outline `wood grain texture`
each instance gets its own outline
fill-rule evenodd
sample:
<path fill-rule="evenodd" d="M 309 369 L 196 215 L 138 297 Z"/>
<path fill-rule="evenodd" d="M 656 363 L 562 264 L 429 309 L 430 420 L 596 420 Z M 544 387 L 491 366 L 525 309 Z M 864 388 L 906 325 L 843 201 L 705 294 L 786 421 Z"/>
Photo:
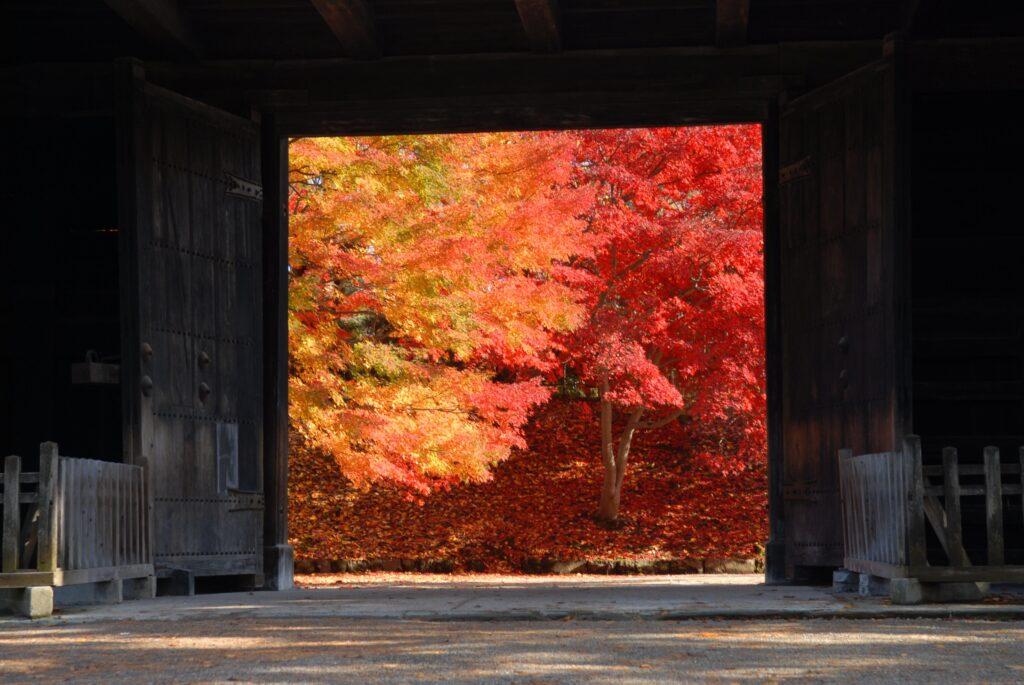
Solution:
<path fill-rule="evenodd" d="M 3 477 L 4 488 L 3 497 L 2 556 L 2 573 L 11 573 L 19 569 L 20 534 L 21 530 L 19 494 L 20 490 L 21 458 L 16 455 L 10 455 L 5 458 Z"/>
<path fill-rule="evenodd" d="M 291 573 L 279 565 L 280 558 L 292 559 L 288 541 L 288 459 L 289 453 L 287 300 L 288 296 L 288 217 L 286 200 L 288 191 L 288 140 L 278 129 L 275 114 L 268 113 L 263 116 L 261 123 L 262 177 L 264 192 L 263 219 L 263 302 L 267 304 L 263 317 L 263 340 L 265 360 L 263 367 L 263 459 L 262 480 L 265 497 L 263 536 L 264 572 L 269 588 L 286 590 L 291 584 Z"/>
<path fill-rule="evenodd" d="M 787 481 L 817 493 L 817 498 L 786 501 L 787 563 L 792 566 L 839 566 L 843 561 L 838 491 L 837 450 L 848 447 L 855 454 L 895 451 L 899 421 L 897 359 L 901 345 L 896 326 L 896 287 L 899 265 L 896 238 L 900 229 L 894 209 L 895 181 L 887 166 L 893 159 L 896 133 L 893 65 L 881 60 L 785 104 L 781 121 L 780 167 L 793 170 L 780 183 L 780 223 L 782 239 L 782 420 L 784 472 Z"/>
<path fill-rule="evenodd" d="M 947 544 L 947 552 L 950 558 L 950 563 L 955 566 L 962 566 L 970 564 L 963 546 L 963 542 L 959 464 L 957 449 L 948 446 L 942 452 L 945 520 L 945 528 Z"/>
<path fill-rule="evenodd" d="M 998 447 L 989 446 L 984 449 L 983 455 L 985 474 L 985 501 L 988 559 L 988 566 L 1002 566 L 1005 561 L 1005 544 L 1004 535 L 1002 478 L 1000 464 L 1000 453 Z"/>
<path fill-rule="evenodd" d="M 133 239 L 125 241 L 126 261 L 138 286 L 126 310 L 137 313 L 137 323 L 130 327 L 136 337 L 124 347 L 142 351 L 125 374 L 133 390 L 127 401 L 136 409 L 127 415 L 138 421 L 130 462 L 146 466 L 149 484 L 137 480 L 133 487 L 144 492 L 152 504 L 141 539 L 154 542 L 149 552 L 162 573 L 203 563 L 207 572 L 216 574 L 216 564 L 203 559 L 254 558 L 262 545 L 262 506 L 236 512 L 237 494 L 219 491 L 217 473 L 217 426 L 238 426 L 238 489 L 254 493 L 260 492 L 262 443 L 262 292 L 261 201 L 228 193 L 232 176 L 259 185 L 261 179 L 257 125 L 134 78 L 128 85 L 135 105 L 125 117 L 136 134 L 132 165 L 137 171 L 129 189 L 135 209 Z M 150 385 L 137 382 L 140 375 L 151 379 Z M 248 572 L 262 572 L 256 564 Z"/>

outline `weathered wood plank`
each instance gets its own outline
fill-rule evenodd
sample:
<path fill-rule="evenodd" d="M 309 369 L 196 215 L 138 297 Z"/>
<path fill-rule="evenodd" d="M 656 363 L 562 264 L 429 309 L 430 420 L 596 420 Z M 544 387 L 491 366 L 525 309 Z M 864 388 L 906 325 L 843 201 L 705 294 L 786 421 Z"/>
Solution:
<path fill-rule="evenodd" d="M 85 566 L 85 539 L 87 522 L 86 520 L 85 491 L 83 475 L 80 460 L 71 459 L 67 461 L 72 467 L 71 473 L 74 508 L 72 512 L 72 518 L 74 523 L 72 564 L 68 568 L 80 568 Z"/>
<path fill-rule="evenodd" d="M 359 59 L 372 59 L 380 56 L 380 49 L 377 42 L 375 27 L 371 7 L 363 0 L 310 0 L 341 45 L 347 56 Z"/>
<path fill-rule="evenodd" d="M 904 437 L 902 455 L 908 475 L 908 482 L 909 490 L 906 502 L 907 520 L 907 559 L 910 566 L 922 566 L 927 563 L 926 548 L 924 502 L 924 489 L 920 440 L 917 436 L 912 435 Z"/>
<path fill-rule="evenodd" d="M 19 499 L 20 487 L 21 459 L 16 455 L 10 455 L 5 458 L 4 471 L 3 524 L 2 539 L 2 573 L 11 573 L 19 569 L 20 507 Z"/>
<path fill-rule="evenodd" d="M 48 585 L 54 584 L 54 572 L 26 571 L 16 571 L 14 572 L 6 572 L 0 573 L 0 588 L 18 588 Z"/>
<path fill-rule="evenodd" d="M 65 512 L 67 508 L 66 481 L 66 468 L 59 456 L 57 462 L 57 486 L 55 492 L 56 542 L 58 547 L 56 562 L 58 568 L 67 565 L 67 546 L 68 526 Z"/>
<path fill-rule="evenodd" d="M 57 509 L 59 468 L 58 444 L 52 442 L 45 442 L 40 445 L 39 484 L 39 510 L 37 567 L 39 571 L 54 571 L 57 567 L 59 521 Z"/>
<path fill-rule="evenodd" d="M 100 582 L 122 578 L 136 578 L 154 575 L 154 567 L 148 564 L 97 567 L 82 569 L 63 570 L 54 575 L 54 585 L 69 585 L 96 582 Z"/>
<path fill-rule="evenodd" d="M 36 551 L 38 541 L 39 507 L 37 503 L 38 497 L 37 493 L 33 493 L 33 506 L 29 506 L 22 517 L 21 528 L 19 539 L 19 557 L 23 566 L 31 568 L 30 564 Z M 26 493 L 21 493 L 22 504 Z"/>
<path fill-rule="evenodd" d="M 555 52 L 561 49 L 561 38 L 559 24 L 559 9 L 556 0 L 516 0 L 516 7 L 529 44 L 532 50 L 536 52 Z"/>
<path fill-rule="evenodd" d="M 947 545 L 946 550 L 952 566 L 963 566 L 969 563 L 966 553 L 963 547 L 960 482 L 958 468 L 958 456 L 956 448 L 947 447 L 943 449 L 944 493 L 945 527 Z"/>
<path fill-rule="evenodd" d="M 1000 566 L 1004 564 L 1005 552 L 1003 522 L 1002 485 L 999 448 L 992 446 L 984 448 L 985 485 L 986 491 L 986 517 L 988 552 L 988 566 Z"/>

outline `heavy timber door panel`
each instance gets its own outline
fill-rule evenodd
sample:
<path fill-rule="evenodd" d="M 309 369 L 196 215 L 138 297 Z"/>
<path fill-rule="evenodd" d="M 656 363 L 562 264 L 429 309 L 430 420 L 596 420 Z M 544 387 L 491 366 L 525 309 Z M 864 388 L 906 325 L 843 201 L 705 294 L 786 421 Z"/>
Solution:
<path fill-rule="evenodd" d="M 131 404 L 129 442 L 133 458 L 145 457 L 152 481 L 155 562 L 160 572 L 186 568 L 199 575 L 254 574 L 262 573 L 261 422 L 261 280 L 260 257 L 261 222 L 258 130 L 253 124 L 136 80 L 125 106 L 133 134 L 123 143 L 133 165 L 134 225 L 123 239 L 125 263 L 135 284 L 125 291 L 137 319 L 126 329 L 126 346 L 137 353 L 124 359 L 137 370 L 125 379 Z"/>
<path fill-rule="evenodd" d="M 787 566 L 841 566 L 843 554 L 840 522 L 836 453 L 847 446 L 859 453 L 892 449 L 901 430 L 899 338 L 897 296 L 901 289 L 897 277 L 896 144 L 897 106 L 893 64 L 884 59 L 792 102 L 781 111 L 780 190 L 782 337 L 782 428 Z"/>

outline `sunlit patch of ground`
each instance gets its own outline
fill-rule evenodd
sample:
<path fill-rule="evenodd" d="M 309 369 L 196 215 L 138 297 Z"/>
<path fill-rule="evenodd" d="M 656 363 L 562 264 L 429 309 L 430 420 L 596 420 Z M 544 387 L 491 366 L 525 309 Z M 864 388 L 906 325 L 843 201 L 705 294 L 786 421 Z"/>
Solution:
<path fill-rule="evenodd" d="M 463 586 L 541 585 L 553 583 L 572 585 L 586 585 L 599 584 L 614 586 L 627 584 L 632 587 L 640 585 L 698 585 L 712 583 L 716 585 L 756 585 L 763 582 L 763 574 L 718 574 L 652 575 L 630 576 L 627 580 L 620 576 L 589 574 L 539 574 L 457 573 L 450 574 L 407 572 L 361 572 L 352 573 L 297 574 L 294 579 L 297 586 L 307 588 L 340 587 L 368 585 L 423 585 L 427 586 L 446 585 L 454 587 Z"/>
<path fill-rule="evenodd" d="M 235 617 L 214 620 L 108 621 L 76 625 L 21 624 L 0 629 L 0 681 L 7 683 L 36 682 L 213 682 L 480 683 L 658 683 L 688 681 L 753 682 L 788 680 L 923 683 L 962 682 L 1020 682 L 1024 675 L 1024 623 L 938 620 L 859 620 L 632 622 L 435 622 L 350 620 L 332 618 L 272 619 Z"/>

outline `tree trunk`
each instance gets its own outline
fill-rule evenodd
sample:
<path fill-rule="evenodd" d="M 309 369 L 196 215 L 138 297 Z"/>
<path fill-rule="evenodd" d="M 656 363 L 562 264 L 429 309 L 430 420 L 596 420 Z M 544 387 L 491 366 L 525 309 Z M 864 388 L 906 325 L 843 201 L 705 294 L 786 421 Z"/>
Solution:
<path fill-rule="evenodd" d="M 617 481 L 615 471 L 606 467 L 596 517 L 600 523 L 611 526 L 617 523 L 621 496 L 621 483 Z"/>
<path fill-rule="evenodd" d="M 610 527 L 615 526 L 618 522 L 622 488 L 628 460 L 632 437 L 636 430 L 643 412 L 643 408 L 636 408 L 631 411 L 619 439 L 617 449 L 614 443 L 613 430 L 613 408 L 611 403 L 606 397 L 608 382 L 603 380 L 600 390 L 601 448 L 602 463 L 604 467 L 604 477 L 596 517 L 599 522 Z"/>

